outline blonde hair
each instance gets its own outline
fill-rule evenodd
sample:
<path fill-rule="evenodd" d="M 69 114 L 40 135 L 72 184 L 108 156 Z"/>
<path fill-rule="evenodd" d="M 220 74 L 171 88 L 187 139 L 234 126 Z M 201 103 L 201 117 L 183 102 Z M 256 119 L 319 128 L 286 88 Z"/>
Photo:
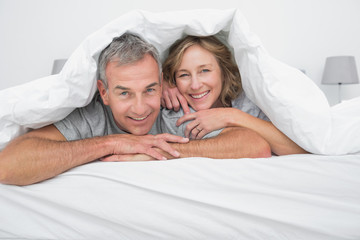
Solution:
<path fill-rule="evenodd" d="M 222 104 L 226 107 L 231 107 L 231 101 L 235 99 L 241 93 L 242 89 L 241 78 L 240 73 L 236 64 L 233 59 L 232 55 L 228 48 L 219 40 L 213 36 L 202 37 L 192 36 L 186 36 L 186 37 L 177 41 L 171 46 L 169 50 L 169 54 L 163 65 L 163 71 L 164 81 L 167 81 L 171 87 L 176 86 L 176 82 L 175 75 L 177 70 L 180 66 L 184 53 L 186 49 L 194 45 L 198 45 L 205 49 L 213 54 L 217 61 L 221 70 L 222 80 L 222 89 L 219 98 Z"/>

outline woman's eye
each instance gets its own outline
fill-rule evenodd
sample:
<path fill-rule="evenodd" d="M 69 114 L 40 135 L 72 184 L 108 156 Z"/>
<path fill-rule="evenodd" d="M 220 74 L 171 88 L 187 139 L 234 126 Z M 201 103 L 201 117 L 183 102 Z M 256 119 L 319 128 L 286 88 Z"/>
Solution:
<path fill-rule="evenodd" d="M 202 69 L 201 72 L 209 72 L 211 70 L 207 69 Z"/>
<path fill-rule="evenodd" d="M 190 75 L 188 74 L 182 74 L 178 76 L 179 78 L 188 77 Z"/>

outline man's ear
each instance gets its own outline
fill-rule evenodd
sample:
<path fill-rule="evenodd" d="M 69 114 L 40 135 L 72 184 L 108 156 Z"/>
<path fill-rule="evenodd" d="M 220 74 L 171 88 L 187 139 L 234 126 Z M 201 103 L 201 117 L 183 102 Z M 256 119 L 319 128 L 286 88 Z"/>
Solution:
<path fill-rule="evenodd" d="M 101 81 L 103 80 L 97 80 L 97 87 L 99 91 L 99 92 L 104 104 L 107 105 L 109 105 L 109 100 L 108 91 L 105 87 L 103 82 Z"/>

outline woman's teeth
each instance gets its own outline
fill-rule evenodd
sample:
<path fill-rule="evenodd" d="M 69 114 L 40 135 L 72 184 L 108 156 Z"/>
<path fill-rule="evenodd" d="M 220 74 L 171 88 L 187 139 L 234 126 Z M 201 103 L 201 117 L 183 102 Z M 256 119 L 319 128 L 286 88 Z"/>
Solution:
<path fill-rule="evenodd" d="M 198 95 L 192 95 L 190 96 L 194 98 L 197 99 L 201 98 L 209 93 L 209 91 L 207 91 L 203 93 Z"/>

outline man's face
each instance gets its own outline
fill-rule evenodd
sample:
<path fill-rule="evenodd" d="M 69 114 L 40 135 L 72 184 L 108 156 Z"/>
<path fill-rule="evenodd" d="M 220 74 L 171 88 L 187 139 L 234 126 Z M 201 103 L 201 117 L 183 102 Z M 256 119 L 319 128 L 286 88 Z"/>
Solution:
<path fill-rule="evenodd" d="M 118 127 L 122 130 L 135 135 L 144 135 L 148 133 L 152 127 L 160 111 L 161 87 L 159 80 L 159 73 L 157 63 L 153 57 L 148 54 L 144 56 L 144 58 L 134 63 L 126 65 L 118 66 L 116 61 L 108 63 L 106 67 L 106 76 L 108 80 L 108 90 L 105 89 L 102 82 L 98 80 L 98 87 L 102 98 L 105 105 L 109 105 L 112 111 L 114 119 Z"/>

